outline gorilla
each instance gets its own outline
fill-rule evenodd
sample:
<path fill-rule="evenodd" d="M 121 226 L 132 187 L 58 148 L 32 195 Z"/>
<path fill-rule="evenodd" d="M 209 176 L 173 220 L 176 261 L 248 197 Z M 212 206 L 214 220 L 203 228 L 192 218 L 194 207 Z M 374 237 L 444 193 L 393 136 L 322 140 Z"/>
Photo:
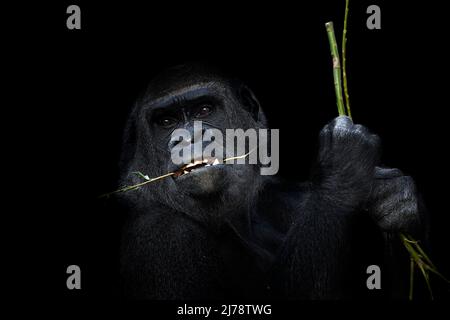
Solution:
<path fill-rule="evenodd" d="M 127 297 L 145 299 L 225 299 L 229 298 L 322 299 L 342 299 L 368 295 L 366 268 L 373 263 L 381 266 L 383 287 L 381 296 L 406 298 L 408 261 L 397 235 L 404 232 L 424 240 L 427 234 L 427 215 L 412 178 L 399 170 L 380 166 L 380 142 L 378 136 L 345 116 L 339 116 L 320 130 L 317 160 L 312 167 L 309 182 L 285 182 L 282 177 L 260 175 L 259 165 L 241 164 L 204 167 L 184 175 L 175 175 L 121 194 L 117 197 L 127 216 L 122 235 L 120 254 L 121 287 Z M 180 127 L 192 132 L 194 121 L 201 120 L 204 128 L 214 128 L 223 131 L 228 128 L 268 128 L 267 120 L 253 92 L 242 82 L 208 67 L 193 64 L 173 67 L 156 76 L 138 99 L 126 122 L 120 165 L 119 186 L 134 185 L 143 181 L 135 172 L 141 172 L 153 178 L 179 169 L 171 160 L 171 151 L 179 142 L 171 140 L 171 132 Z"/>

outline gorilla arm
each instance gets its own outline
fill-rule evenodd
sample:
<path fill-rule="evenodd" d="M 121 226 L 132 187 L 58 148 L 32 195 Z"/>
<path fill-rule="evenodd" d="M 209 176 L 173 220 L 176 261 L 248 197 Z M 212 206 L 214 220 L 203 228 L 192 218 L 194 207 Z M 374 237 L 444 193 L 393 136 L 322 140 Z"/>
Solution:
<path fill-rule="evenodd" d="M 376 164 L 379 157 L 379 142 L 378 137 L 369 133 L 367 129 L 359 125 L 354 125 L 350 118 L 343 116 L 337 118 L 321 130 L 319 137 L 319 151 L 317 163 L 303 199 L 298 205 L 293 217 L 291 226 L 279 255 L 274 272 L 276 283 L 281 285 L 281 295 L 293 298 L 316 299 L 338 298 L 343 296 L 345 276 L 349 259 L 352 225 L 355 213 L 359 211 L 367 201 L 370 194 Z"/>
<path fill-rule="evenodd" d="M 375 179 L 368 207 L 368 211 L 371 217 L 383 233 L 385 249 L 385 260 L 387 268 L 388 282 L 390 287 L 389 296 L 396 298 L 407 298 L 408 280 L 406 270 L 408 270 L 408 254 L 402 243 L 398 233 L 410 235 L 415 239 L 420 241 L 421 247 L 426 249 L 429 245 L 428 232 L 429 224 L 427 210 L 412 178 L 403 174 L 400 170 L 376 167 Z"/>
<path fill-rule="evenodd" d="M 388 266 L 396 265 L 399 259 L 403 259 L 405 253 L 398 238 L 393 239 L 392 235 L 400 231 L 410 233 L 414 235 L 423 234 L 425 213 L 417 195 L 412 179 L 403 175 L 399 170 L 375 167 L 379 159 L 378 138 L 367 131 L 364 127 L 353 124 L 349 118 L 338 117 L 321 131 L 320 138 L 319 159 L 311 181 L 304 197 L 294 214 L 291 227 L 286 237 L 275 268 L 275 282 L 281 284 L 281 295 L 290 297 L 314 299 L 323 298 L 341 298 L 353 293 L 348 279 L 360 282 L 359 287 L 364 286 L 366 280 L 350 273 L 356 254 L 352 251 L 355 240 L 354 234 L 359 232 L 363 236 L 362 241 L 382 243 L 382 238 L 374 239 L 368 230 L 359 230 L 359 218 L 372 218 L 377 226 L 384 232 L 390 254 L 386 257 Z M 370 247 L 364 243 L 363 249 L 372 255 Z M 391 277 L 395 280 L 395 270 L 390 268 Z M 392 289 L 396 290 L 400 286 L 397 282 Z M 407 266 L 407 259 L 402 266 Z M 372 256 L 369 261 L 374 261 Z"/>

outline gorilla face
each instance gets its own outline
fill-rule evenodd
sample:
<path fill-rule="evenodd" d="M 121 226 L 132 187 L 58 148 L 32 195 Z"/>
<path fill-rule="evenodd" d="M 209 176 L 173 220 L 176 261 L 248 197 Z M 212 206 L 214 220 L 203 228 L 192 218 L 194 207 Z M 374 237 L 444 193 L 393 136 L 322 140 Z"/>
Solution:
<path fill-rule="evenodd" d="M 202 134 L 208 129 L 218 129 L 224 134 L 223 128 L 237 126 L 227 116 L 226 111 L 237 107 L 238 102 L 225 86 L 216 82 L 208 82 L 189 85 L 173 91 L 169 90 L 167 94 L 150 102 L 146 115 L 152 140 L 156 141 L 164 156 L 158 166 L 165 167 L 167 172 L 177 172 L 172 177 L 173 183 L 171 187 L 177 190 L 172 191 L 195 196 L 207 196 L 226 189 L 229 182 L 228 175 L 232 174 L 231 168 L 222 164 L 216 164 L 220 161 L 215 156 L 203 158 L 201 154 L 191 154 L 180 164 L 175 164 L 171 158 L 171 152 L 176 148 L 198 149 L 203 151 L 207 144 L 202 141 Z M 175 129 L 186 129 L 190 136 L 189 140 L 177 139 L 170 141 Z M 195 132 L 194 121 L 201 121 L 202 129 Z"/>
<path fill-rule="evenodd" d="M 258 165 L 240 165 L 218 164 L 215 156 L 204 158 L 197 155 L 186 158 L 182 164 L 175 164 L 170 157 L 174 148 L 186 147 L 197 148 L 201 150 L 212 143 L 222 143 L 222 141 L 204 142 L 194 135 L 204 134 L 207 129 L 217 129 L 225 136 L 225 129 L 236 129 L 261 128 L 265 127 L 265 120 L 258 102 L 251 91 L 240 82 L 226 79 L 215 74 L 184 67 L 180 69 L 175 68 L 155 79 L 149 86 L 143 97 L 137 104 L 131 116 L 125 136 L 134 137 L 134 141 L 125 142 L 125 147 L 135 145 L 133 150 L 123 152 L 132 156 L 121 163 L 127 167 L 128 176 L 123 180 L 133 178 L 131 172 L 139 171 L 154 177 L 175 171 L 173 176 L 145 189 L 150 193 L 149 197 L 176 208 L 189 207 L 200 209 L 205 206 L 207 198 L 208 207 L 215 201 L 220 201 L 222 206 L 224 200 L 239 199 L 249 193 L 248 186 L 255 185 L 259 175 Z M 189 142 L 184 139 L 171 139 L 175 129 L 185 129 L 192 138 Z M 194 130 L 194 121 L 202 121 L 202 131 Z M 226 154 L 225 146 L 222 154 Z M 133 129 L 134 135 L 130 134 Z"/>

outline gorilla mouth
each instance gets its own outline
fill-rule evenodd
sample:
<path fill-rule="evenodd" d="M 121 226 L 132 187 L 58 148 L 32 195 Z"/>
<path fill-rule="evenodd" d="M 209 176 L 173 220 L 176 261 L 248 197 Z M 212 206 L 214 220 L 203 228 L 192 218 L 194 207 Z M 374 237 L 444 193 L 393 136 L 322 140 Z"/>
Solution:
<path fill-rule="evenodd" d="M 182 167 L 174 172 L 173 177 L 176 178 L 183 176 L 199 169 L 220 164 L 219 160 L 217 158 L 215 159 L 211 159 L 197 160 Z"/>

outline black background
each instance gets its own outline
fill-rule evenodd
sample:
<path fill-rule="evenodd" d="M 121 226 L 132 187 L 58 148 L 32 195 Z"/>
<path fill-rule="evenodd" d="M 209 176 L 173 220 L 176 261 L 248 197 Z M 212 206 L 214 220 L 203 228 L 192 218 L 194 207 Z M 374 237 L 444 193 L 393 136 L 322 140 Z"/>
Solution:
<path fill-rule="evenodd" d="M 320 1 L 292 4 L 277 2 L 245 4 L 231 1 L 156 4 L 148 2 L 144 5 L 125 2 L 96 4 L 80 1 L 16 8 L 17 17 L 9 25 L 12 47 L 17 49 L 12 64 L 17 71 L 11 81 L 21 86 L 15 94 L 16 107 L 11 108 L 21 128 L 30 132 L 15 148 L 28 154 L 16 162 L 22 172 L 28 170 L 33 173 L 33 183 L 22 186 L 17 203 L 24 246 L 18 255 L 25 266 L 30 267 L 37 262 L 40 268 L 38 291 L 69 302 L 95 298 L 114 299 L 119 230 L 123 217 L 95 197 L 114 188 L 121 134 L 126 117 L 135 99 L 155 73 L 165 67 L 188 61 L 208 61 L 240 77 L 254 90 L 268 116 L 272 128 L 279 128 L 281 141 L 280 174 L 292 180 L 306 179 L 314 155 L 319 129 L 337 115 L 328 42 L 324 23 L 333 19 L 340 43 L 344 5 L 343 1 Z M 448 55 L 444 49 L 446 12 L 441 7 L 402 1 L 351 1 L 347 57 L 350 94 L 354 121 L 365 125 L 381 136 L 383 143 L 383 164 L 401 169 L 414 177 L 429 209 L 432 221 L 432 258 L 443 274 L 450 275 L 450 262 L 448 258 L 449 232 L 447 131 Z M 82 291 L 66 290 L 66 267 L 72 264 L 80 265 L 82 272 Z M 66 7 L 77 3 L 81 8 L 82 30 L 66 29 Z M 366 9 L 371 3 L 381 6 L 382 30 L 368 30 Z M 449 299 L 448 289 L 441 288 L 434 277 L 431 283 L 438 286 L 438 299 Z M 410 273 L 405 264 L 405 278 Z"/>

